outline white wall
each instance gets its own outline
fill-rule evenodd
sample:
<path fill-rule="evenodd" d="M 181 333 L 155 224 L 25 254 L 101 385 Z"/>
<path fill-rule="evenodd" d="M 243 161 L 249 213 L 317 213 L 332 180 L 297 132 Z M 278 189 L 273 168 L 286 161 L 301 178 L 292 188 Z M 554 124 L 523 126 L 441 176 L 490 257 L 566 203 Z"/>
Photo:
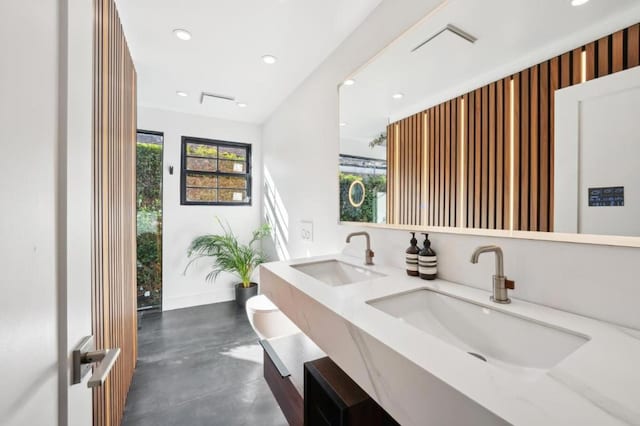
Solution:
<path fill-rule="evenodd" d="M 337 158 L 339 150 L 338 101 L 336 85 L 427 12 L 432 2 L 416 0 L 385 0 L 367 19 L 278 109 L 263 125 L 264 167 L 269 171 L 287 214 L 285 249 L 291 258 L 342 251 L 345 235 L 359 228 L 338 225 L 338 186 L 336 180 Z M 496 243 L 505 248 L 505 272 L 518 283 L 512 296 L 629 326 L 640 328 L 640 312 L 637 307 L 640 293 L 637 277 L 640 254 L 638 249 L 459 235 L 439 234 L 432 236 L 433 247 L 439 254 L 440 277 L 490 290 L 493 261 L 489 256 L 482 258 L 479 265 L 470 265 L 469 257 L 474 248 L 479 244 Z M 409 244 L 409 235 L 405 232 L 370 228 L 376 261 L 402 267 L 404 251 Z M 314 240 L 311 244 L 300 239 L 299 226 L 300 220 L 313 220 Z M 363 248 L 355 239 L 348 251 L 361 256 Z"/>
<path fill-rule="evenodd" d="M 260 223 L 261 171 L 261 143 L 260 128 L 255 125 L 150 108 L 142 106 L 138 108 L 138 129 L 164 132 L 163 211 L 163 309 L 168 310 L 234 299 L 232 284 L 239 281 L 230 275 L 221 275 L 215 283 L 206 282 L 205 277 L 209 270 L 205 260 L 198 261 L 183 275 L 184 268 L 188 262 L 186 251 L 193 238 L 201 234 L 221 232 L 215 219 L 216 215 L 227 222 L 242 241 L 247 242 L 252 232 Z M 253 176 L 252 195 L 253 201 L 251 206 L 180 206 L 180 153 L 182 136 L 189 136 L 246 143 L 252 144 L 252 162 Z M 168 170 L 169 166 L 174 166 L 174 174 L 170 175 Z"/>
<path fill-rule="evenodd" d="M 360 141 L 352 139 L 342 138 L 340 141 L 340 154 L 356 156 L 370 158 L 386 160 L 387 155 L 386 152 L 386 146 L 378 146 L 370 147 L 368 142 Z"/>
<path fill-rule="evenodd" d="M 0 422 L 4 425 L 57 425 L 58 413 L 57 282 L 56 255 L 56 207 L 57 197 L 56 160 L 58 145 L 58 0 L 53 0 L 0 1 L 0 49 L 3 53 L 0 69 L 0 168 L 3 177 L 0 181 L 0 270 L 0 387 Z"/>

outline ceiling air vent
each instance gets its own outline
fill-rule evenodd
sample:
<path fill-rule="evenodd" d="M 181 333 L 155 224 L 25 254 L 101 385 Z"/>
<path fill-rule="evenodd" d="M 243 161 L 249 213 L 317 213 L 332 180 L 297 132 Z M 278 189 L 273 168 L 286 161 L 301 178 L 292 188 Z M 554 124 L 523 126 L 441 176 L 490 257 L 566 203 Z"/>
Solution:
<path fill-rule="evenodd" d="M 235 101 L 235 97 L 231 96 L 205 92 L 201 92 L 200 103 L 204 104 L 205 100 L 227 101 L 231 101 L 231 102 Z"/>
<path fill-rule="evenodd" d="M 411 50 L 411 52 L 414 52 L 421 48 L 433 40 L 437 37 L 446 32 L 450 32 L 470 43 L 475 43 L 477 38 L 455 26 L 451 24 L 447 24 L 446 26 L 424 41 Z"/>

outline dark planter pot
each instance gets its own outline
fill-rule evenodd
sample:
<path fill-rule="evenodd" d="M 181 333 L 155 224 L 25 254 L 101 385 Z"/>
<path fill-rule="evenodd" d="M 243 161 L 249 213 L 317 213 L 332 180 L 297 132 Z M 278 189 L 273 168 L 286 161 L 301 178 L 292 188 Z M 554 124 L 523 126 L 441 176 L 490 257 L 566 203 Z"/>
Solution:
<path fill-rule="evenodd" d="M 258 287 L 257 283 L 252 282 L 248 288 L 244 288 L 240 282 L 240 284 L 236 284 L 235 289 L 235 299 L 238 307 L 244 308 L 247 300 L 252 297 L 256 295 L 258 291 Z"/>

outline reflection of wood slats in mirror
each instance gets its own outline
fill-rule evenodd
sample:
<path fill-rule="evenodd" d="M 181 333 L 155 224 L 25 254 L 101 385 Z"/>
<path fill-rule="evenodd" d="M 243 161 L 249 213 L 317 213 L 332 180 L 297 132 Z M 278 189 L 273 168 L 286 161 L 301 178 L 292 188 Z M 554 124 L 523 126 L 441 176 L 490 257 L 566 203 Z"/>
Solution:
<path fill-rule="evenodd" d="M 627 28 L 451 100 L 389 125 L 387 131 L 388 184 L 389 188 L 387 201 L 388 223 L 392 224 L 539 231 L 553 231 L 554 191 L 554 95 L 556 90 L 640 65 L 640 24 Z"/>
<path fill-rule="evenodd" d="M 508 117 L 509 99 L 510 94 L 508 80 L 502 80 L 464 95 L 464 116 L 469 118 L 464 120 L 464 167 L 463 198 L 467 204 L 463 212 L 463 225 L 467 227 L 497 229 L 504 229 L 508 227 L 509 205 L 509 167 L 507 162 L 509 158 L 509 125 L 503 118 Z"/>

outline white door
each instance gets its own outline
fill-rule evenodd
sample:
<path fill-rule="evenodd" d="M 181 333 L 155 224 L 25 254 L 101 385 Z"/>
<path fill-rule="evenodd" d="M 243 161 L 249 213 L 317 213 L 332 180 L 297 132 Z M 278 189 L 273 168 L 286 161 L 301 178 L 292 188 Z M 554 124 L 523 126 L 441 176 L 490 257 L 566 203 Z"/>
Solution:
<path fill-rule="evenodd" d="M 4 425 L 92 425 L 92 397 L 86 383 L 72 386 L 70 378 L 70 356 L 73 348 L 83 336 L 91 334 L 91 272 L 92 62 L 93 16 L 91 0 L 9 0 L 0 2 L 0 94 L 0 286 L 0 422 Z"/>
<path fill-rule="evenodd" d="M 64 383 L 67 394 L 65 404 L 61 408 L 61 415 L 66 410 L 67 424 L 73 426 L 92 425 L 92 390 L 87 387 L 88 374 L 80 384 L 71 384 L 72 368 L 71 358 L 72 352 L 82 339 L 92 334 L 91 300 L 92 266 L 92 195 L 93 157 L 92 149 L 93 137 L 93 39 L 94 23 L 93 0 L 67 0 L 67 33 L 66 102 L 67 108 L 66 125 L 66 181 L 63 185 L 66 190 L 66 212 L 60 214 L 66 218 L 66 251 L 66 281 L 66 311 L 66 317 L 60 322 L 66 325 Z"/>

